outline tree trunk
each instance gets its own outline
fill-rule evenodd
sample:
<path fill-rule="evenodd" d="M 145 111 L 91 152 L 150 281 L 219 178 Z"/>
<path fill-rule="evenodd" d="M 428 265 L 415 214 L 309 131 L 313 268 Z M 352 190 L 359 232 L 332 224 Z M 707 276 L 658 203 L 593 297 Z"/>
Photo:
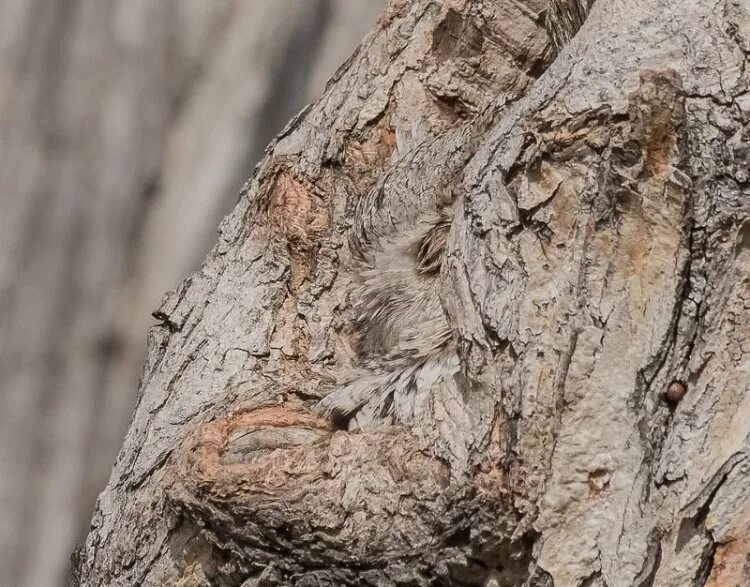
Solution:
<path fill-rule="evenodd" d="M 70 572 L 69 553 L 86 535 L 94 500 L 106 481 L 135 404 L 149 314 L 163 293 L 195 269 L 213 244 L 219 219 L 235 204 L 237 191 L 268 141 L 310 98 L 319 96 L 328 77 L 376 20 L 379 4 L 370 0 L 165 0 L 134 2 L 130 0 L 3 0 L 0 9 L 0 395 L 0 585 L 50 586 L 64 584 Z"/>
<path fill-rule="evenodd" d="M 75 555 L 81 584 L 356 585 L 746 585 L 750 580 L 750 195 L 747 166 L 750 149 L 750 100 L 746 62 L 750 44 L 750 2 L 736 1 L 598 0 L 576 36 L 589 2 L 545 2 L 496 0 L 437 3 L 415 0 L 390 2 L 376 30 L 331 81 L 323 98 L 290 123 L 271 145 L 201 269 L 165 298 L 156 314 L 162 323 L 151 329 L 140 402 L 108 486 L 100 497 L 87 542 Z M 425 313 L 432 291 L 440 295 L 440 315 Z M 433 347 L 442 323 L 450 334 Z M 432 264 L 431 248 L 437 241 L 442 255 Z"/>

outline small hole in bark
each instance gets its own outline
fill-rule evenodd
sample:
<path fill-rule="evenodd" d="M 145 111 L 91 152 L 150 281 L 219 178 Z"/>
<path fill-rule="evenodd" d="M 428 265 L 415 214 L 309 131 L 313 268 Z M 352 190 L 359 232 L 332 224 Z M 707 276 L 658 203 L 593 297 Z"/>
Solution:
<path fill-rule="evenodd" d="M 588 481 L 589 485 L 589 495 L 593 497 L 599 494 L 605 490 L 609 484 L 611 476 L 609 471 L 602 469 L 598 469 L 589 473 Z"/>
<path fill-rule="evenodd" d="M 331 423 L 333 430 L 340 431 L 347 431 L 349 421 L 354 417 L 350 414 L 346 414 L 336 411 L 331 414 Z"/>
<path fill-rule="evenodd" d="M 447 536 L 444 541 L 444 545 L 452 547 L 461 546 L 468 544 L 470 539 L 470 528 L 466 527 L 455 529 L 449 536 Z"/>

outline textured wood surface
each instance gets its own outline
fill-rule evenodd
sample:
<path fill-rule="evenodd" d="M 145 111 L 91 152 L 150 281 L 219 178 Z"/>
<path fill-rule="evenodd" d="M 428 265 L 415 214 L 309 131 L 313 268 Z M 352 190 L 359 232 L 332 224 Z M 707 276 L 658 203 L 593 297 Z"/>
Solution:
<path fill-rule="evenodd" d="M 746 1 L 599 0 L 574 40 L 558 51 L 547 30 L 543 3 L 494 0 L 439 3 L 416 0 L 390 2 L 375 31 L 336 75 L 321 100 L 292 121 L 271 145 L 202 267 L 164 299 L 157 314 L 162 323 L 151 329 L 139 404 L 108 486 L 101 495 L 86 545 L 76 554 L 81 584 L 358 585 L 747 585 L 747 516 L 750 487 L 750 196 L 748 192 L 750 4 Z M 456 215 L 447 240 L 448 257 L 441 272 L 441 295 L 458 350 L 464 381 L 459 394 L 436 393 L 410 419 L 357 433 L 335 430 L 309 408 L 355 366 L 350 292 L 354 276 L 352 250 L 370 246 L 367 236 L 399 235 L 447 200 L 455 200 Z M 665 391 L 678 380 L 687 388 L 683 398 L 665 399 Z"/>

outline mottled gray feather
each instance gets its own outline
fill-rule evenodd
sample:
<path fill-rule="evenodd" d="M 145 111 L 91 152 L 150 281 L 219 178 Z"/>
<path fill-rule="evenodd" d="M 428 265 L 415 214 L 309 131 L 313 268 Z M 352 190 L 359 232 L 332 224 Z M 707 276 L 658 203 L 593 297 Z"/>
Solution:
<path fill-rule="evenodd" d="M 439 273 L 451 220 L 450 211 L 425 217 L 406 234 L 394 239 L 382 239 L 364 255 L 358 271 L 358 282 L 353 292 L 360 363 L 335 390 L 318 404 L 319 411 L 340 421 L 354 420 L 349 424 L 361 428 L 375 421 L 398 420 L 400 415 L 410 411 L 408 407 L 421 393 L 428 393 L 436 385 L 455 386 L 454 379 L 459 367 L 452 337 L 439 297 Z"/>

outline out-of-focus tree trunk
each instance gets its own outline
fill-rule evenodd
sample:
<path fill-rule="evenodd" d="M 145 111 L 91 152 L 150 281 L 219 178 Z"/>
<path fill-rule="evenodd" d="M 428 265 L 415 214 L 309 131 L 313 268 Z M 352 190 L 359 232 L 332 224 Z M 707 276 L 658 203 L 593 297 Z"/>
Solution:
<path fill-rule="evenodd" d="M 747 164 L 750 147 L 750 3 L 746 0 L 598 0 L 574 40 L 557 52 L 587 14 L 590 2 L 555 0 L 553 18 L 544 18 L 542 0 L 393 1 L 360 49 L 337 74 L 320 101 L 291 122 L 272 144 L 200 270 L 167 296 L 156 314 L 163 322 L 151 330 L 138 407 L 108 485 L 98 500 L 91 533 L 76 557 L 78 580 L 83 584 L 342 585 L 747 585 L 750 532 L 750 195 Z M 460 361 L 459 395 L 438 387 L 397 424 L 356 431 L 335 430 L 309 407 L 353 371 L 351 342 L 367 324 L 354 323 L 348 293 L 357 275 L 356 251 L 408 232 L 422 216 L 455 201 L 439 288 Z"/>
<path fill-rule="evenodd" d="M 0 585 L 55 585 L 67 580 L 70 550 L 85 533 L 96 494 L 104 484 L 134 406 L 150 314 L 164 292 L 197 267 L 214 241 L 219 220 L 234 204 L 238 190 L 267 143 L 289 117 L 322 92 L 326 80 L 372 26 L 383 5 L 373 0 L 212 0 L 136 1 L 126 0 L 6 0 L 0 3 L 0 498 Z"/>

